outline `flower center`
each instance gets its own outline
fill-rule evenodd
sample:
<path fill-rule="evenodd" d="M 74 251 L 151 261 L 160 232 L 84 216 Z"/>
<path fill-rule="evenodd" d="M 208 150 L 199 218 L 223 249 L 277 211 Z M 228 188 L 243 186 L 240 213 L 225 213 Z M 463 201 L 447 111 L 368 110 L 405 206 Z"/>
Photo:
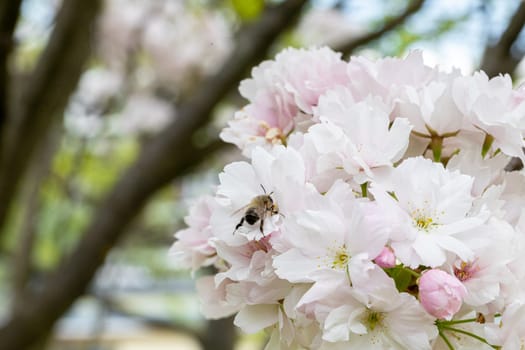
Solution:
<path fill-rule="evenodd" d="M 346 246 L 347 245 L 343 245 L 338 249 L 336 250 L 333 262 L 331 267 L 334 269 L 342 269 L 346 268 L 350 259 L 350 256 L 347 251 Z"/>
<path fill-rule="evenodd" d="M 286 137 L 281 129 L 277 127 L 271 127 L 267 122 L 263 121 L 262 120 L 259 124 L 261 128 L 264 135 L 264 138 L 269 142 L 273 144 L 285 144 L 286 142 Z"/>
<path fill-rule="evenodd" d="M 428 230 L 432 224 L 433 223 L 433 219 L 429 217 L 423 217 L 425 216 L 421 217 L 414 218 L 415 225 L 419 228 L 423 230 Z"/>
<path fill-rule="evenodd" d="M 438 225 L 436 218 L 436 215 L 429 214 L 429 210 L 425 209 L 420 209 L 418 208 L 411 211 L 410 215 L 413 221 L 413 225 L 420 231 L 428 232 L 434 228 Z"/>
<path fill-rule="evenodd" d="M 463 261 L 458 265 L 460 266 L 454 266 L 454 274 L 461 282 L 468 280 L 474 276 L 474 275 L 478 270 L 478 268 L 474 265 L 473 261 L 468 263 Z"/>
<path fill-rule="evenodd" d="M 251 258 L 255 252 L 260 251 L 262 251 L 266 253 L 272 249 L 272 247 L 269 241 L 271 237 L 271 234 L 264 237 L 259 240 L 256 240 L 248 242 L 246 246 L 246 252 L 243 254 L 247 257 Z"/>
<path fill-rule="evenodd" d="M 382 326 L 382 322 L 384 319 L 384 314 L 376 311 L 368 310 L 368 313 L 365 320 L 367 327 L 370 331 L 373 331 L 376 327 L 381 326 Z"/>

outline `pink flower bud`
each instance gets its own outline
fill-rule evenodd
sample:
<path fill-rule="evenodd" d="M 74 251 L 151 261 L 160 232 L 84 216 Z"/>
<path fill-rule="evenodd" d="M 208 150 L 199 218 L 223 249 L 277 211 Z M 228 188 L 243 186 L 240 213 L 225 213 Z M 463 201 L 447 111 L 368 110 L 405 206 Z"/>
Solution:
<path fill-rule="evenodd" d="M 384 247 L 380 253 L 374 260 L 375 263 L 379 266 L 383 268 L 390 268 L 395 267 L 396 263 L 396 258 L 391 248 L 389 247 Z"/>
<path fill-rule="evenodd" d="M 455 277 L 441 270 L 436 269 L 432 269 L 423 273 L 419 280 L 419 299 L 422 305 L 427 312 L 439 319 L 445 319 L 450 320 L 455 313 L 460 309 L 463 299 L 467 293 L 465 286 Z"/>

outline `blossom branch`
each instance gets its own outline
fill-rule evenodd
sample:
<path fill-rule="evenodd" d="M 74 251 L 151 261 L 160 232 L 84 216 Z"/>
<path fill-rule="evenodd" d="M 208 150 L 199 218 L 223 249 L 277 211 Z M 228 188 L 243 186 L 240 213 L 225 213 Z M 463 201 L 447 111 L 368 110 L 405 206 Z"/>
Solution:
<path fill-rule="evenodd" d="M 73 0 L 65 0 L 58 14 L 55 26 L 48 43 L 27 83 L 21 86 L 20 97 L 15 101 L 17 109 L 13 109 L 14 117 L 10 119 L 9 131 L 5 136 L 0 175 L 0 227 L 3 227 L 6 215 L 16 191 L 18 182 L 22 178 L 41 139 L 48 131 L 53 120 L 61 116 L 66 105 L 70 94 L 75 87 L 81 74 L 84 64 L 89 56 L 92 30 L 93 24 L 101 4 L 100 0 L 91 1 Z"/>
<path fill-rule="evenodd" d="M 363 36 L 356 38 L 335 48 L 335 51 L 342 52 L 346 56 L 351 54 L 359 47 L 367 44 L 382 37 L 385 34 L 395 29 L 405 23 L 406 19 L 415 13 L 419 11 L 424 3 L 424 0 L 415 0 L 410 3 L 402 13 L 395 17 L 385 22 L 383 26 L 377 30 L 363 35 Z"/>
<path fill-rule="evenodd" d="M 521 2 L 505 30 L 498 41 L 494 46 L 487 46 L 484 53 L 480 67 L 480 69 L 484 70 L 489 77 L 495 76 L 500 73 L 513 73 L 524 54 L 523 50 L 514 54 L 512 48 L 524 26 L 525 22 L 525 2 Z"/>
<path fill-rule="evenodd" d="M 267 9 L 258 21 L 240 31 L 237 44 L 225 66 L 218 70 L 217 74 L 202 82 L 201 87 L 180 109 L 176 120 L 155 138 L 146 145 L 136 161 L 123 175 L 95 213 L 93 219 L 71 255 L 62 262 L 54 274 L 46 278 L 39 293 L 28 296 L 23 310 L 16 310 L 9 321 L 0 331 L 0 349 L 23 349 L 27 348 L 43 337 L 61 315 L 86 289 L 98 267 L 102 264 L 107 253 L 116 243 L 132 220 L 139 212 L 151 196 L 174 178 L 184 173 L 209 154 L 211 145 L 205 148 L 199 149 L 192 145 L 193 132 L 206 124 L 216 104 L 232 89 L 250 66 L 263 58 L 267 50 L 283 30 L 292 24 L 306 0 L 289 0 L 279 5 Z"/>

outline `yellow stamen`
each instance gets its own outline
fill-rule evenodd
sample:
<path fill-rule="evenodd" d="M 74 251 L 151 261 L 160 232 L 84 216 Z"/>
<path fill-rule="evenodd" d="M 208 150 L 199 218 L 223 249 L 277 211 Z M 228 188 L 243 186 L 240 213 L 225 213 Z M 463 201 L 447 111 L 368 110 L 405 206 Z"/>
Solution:
<path fill-rule="evenodd" d="M 334 259 L 332 263 L 332 268 L 337 269 L 335 268 L 341 269 L 346 268 L 350 259 L 350 256 L 347 251 L 345 245 L 342 246 L 342 247 L 337 250 Z"/>

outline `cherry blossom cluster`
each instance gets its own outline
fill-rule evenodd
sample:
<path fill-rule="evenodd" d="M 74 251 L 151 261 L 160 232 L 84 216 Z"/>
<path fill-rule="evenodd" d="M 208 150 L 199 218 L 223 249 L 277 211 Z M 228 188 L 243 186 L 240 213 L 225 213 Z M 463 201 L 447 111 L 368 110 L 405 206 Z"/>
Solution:
<path fill-rule="evenodd" d="M 178 232 L 171 253 L 176 262 L 195 271 L 211 265 L 216 273 L 199 278 L 196 282 L 204 314 L 211 319 L 236 314 L 234 323 L 248 334 L 265 329 L 271 337 L 266 349 L 447 349 L 524 349 L 525 340 L 525 171 L 504 171 L 513 156 L 524 160 L 525 90 L 513 88 L 509 75 L 488 78 L 484 71 L 465 76 L 459 70 L 445 71 L 424 64 L 421 52 L 411 52 L 407 57 L 372 60 L 356 56 L 344 62 L 340 55 L 326 48 L 286 49 L 273 60 L 262 62 L 240 86 L 240 93 L 250 102 L 234 116 L 220 137 L 238 146 L 249 160 L 230 163 L 220 175 L 215 195 L 203 197 L 191 208 L 186 220 L 187 228 Z"/>

